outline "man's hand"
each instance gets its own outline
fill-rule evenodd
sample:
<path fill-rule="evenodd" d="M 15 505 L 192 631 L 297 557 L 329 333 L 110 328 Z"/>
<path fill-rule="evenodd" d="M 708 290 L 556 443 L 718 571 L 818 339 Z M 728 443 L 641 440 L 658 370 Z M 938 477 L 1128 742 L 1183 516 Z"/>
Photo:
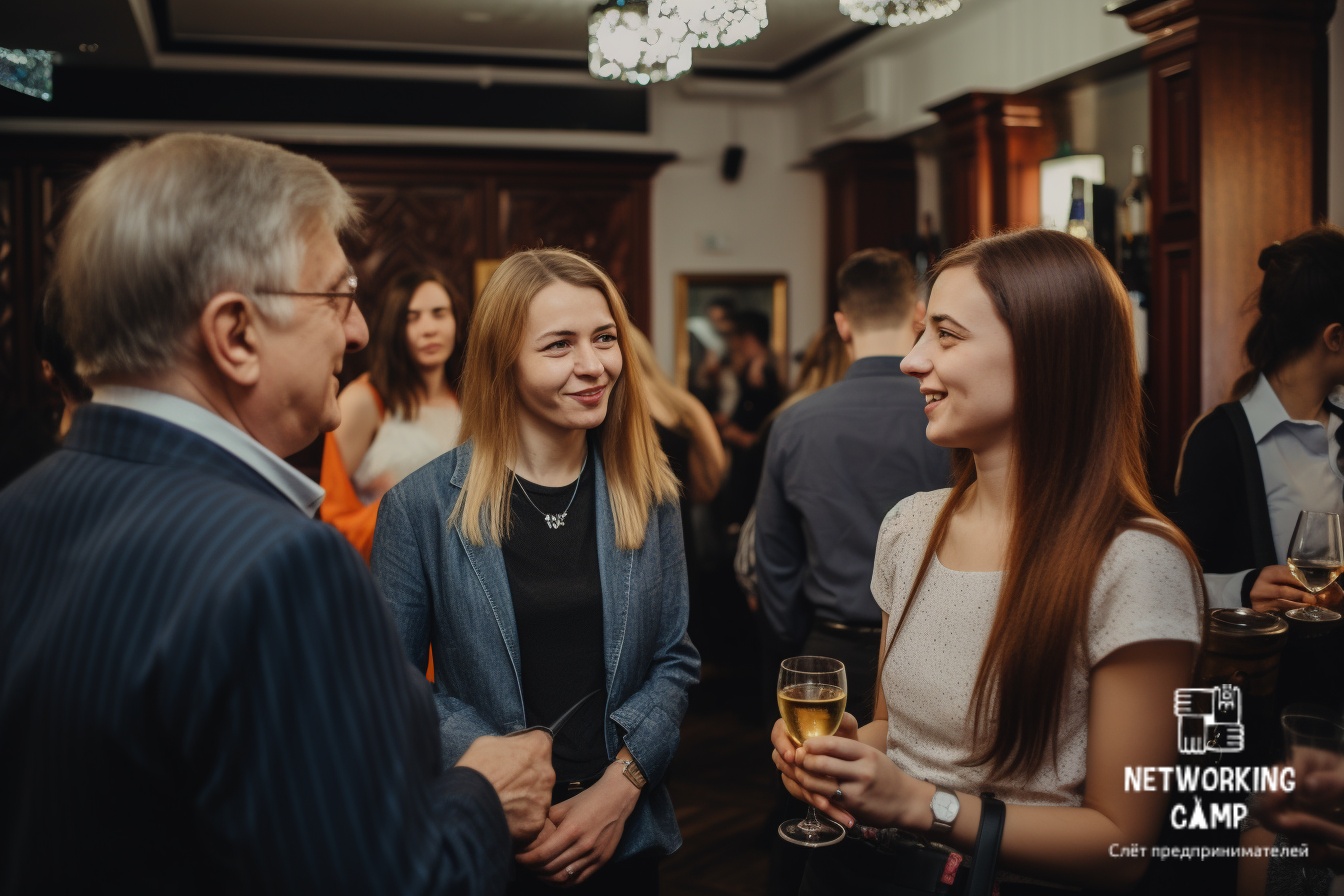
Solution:
<path fill-rule="evenodd" d="M 537 837 L 546 819 L 555 778 L 551 762 L 552 737 L 543 730 L 510 737 L 480 737 L 472 744 L 456 765 L 473 769 L 483 775 L 496 790 L 505 811 L 510 833 L 516 843 L 528 843 Z"/>

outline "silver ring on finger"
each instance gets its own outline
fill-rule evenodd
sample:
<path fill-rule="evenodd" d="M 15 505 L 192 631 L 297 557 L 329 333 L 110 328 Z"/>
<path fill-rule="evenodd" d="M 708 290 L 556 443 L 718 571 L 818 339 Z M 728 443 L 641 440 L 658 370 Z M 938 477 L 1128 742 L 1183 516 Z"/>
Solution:
<path fill-rule="evenodd" d="M 572 866 L 566 867 L 566 873 L 567 877 L 571 879 L 577 875 L 578 870 Z"/>
<path fill-rule="evenodd" d="M 841 789 L 837 788 L 831 798 L 831 802 L 839 802 L 843 800 L 843 793 Z"/>

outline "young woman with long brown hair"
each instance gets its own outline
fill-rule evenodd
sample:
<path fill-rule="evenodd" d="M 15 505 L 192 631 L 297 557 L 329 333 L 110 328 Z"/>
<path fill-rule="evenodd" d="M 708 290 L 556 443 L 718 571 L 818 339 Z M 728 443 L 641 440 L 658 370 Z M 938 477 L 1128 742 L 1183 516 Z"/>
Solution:
<path fill-rule="evenodd" d="M 564 249 L 522 251 L 506 259 L 492 276 L 477 304 L 462 377 L 463 444 L 404 479 L 383 498 L 373 551 L 372 570 L 392 608 L 409 658 L 420 668 L 432 643 L 444 763 L 451 765 L 481 734 L 504 735 L 535 725 L 554 726 L 553 763 L 557 782 L 548 822 L 538 840 L 521 850 L 515 892 L 549 892 L 548 885 L 576 886 L 585 892 L 657 892 L 657 860 L 681 844 L 676 821 L 663 779 L 678 742 L 689 688 L 698 676 L 698 655 L 687 637 L 688 595 L 677 483 L 657 442 L 639 368 L 625 343 L 631 328 L 621 297 L 606 274 L 588 259 Z"/>
<path fill-rule="evenodd" d="M 429 268 L 414 268 L 395 276 L 381 294 L 370 344 L 370 371 L 351 382 L 338 397 L 343 419 L 339 427 L 326 435 L 320 483 L 328 493 L 321 509 L 322 519 L 336 526 L 368 561 L 381 496 L 403 477 L 457 444 L 461 419 L 456 390 L 465 327 L 460 319 L 461 306 L 452 296 L 445 277 Z"/>
<path fill-rule="evenodd" d="M 891 510 L 879 535 L 872 591 L 885 612 L 875 720 L 860 730 L 848 715 L 839 736 L 814 738 L 794 749 L 780 722 L 772 734 L 777 763 L 790 790 L 841 822 L 903 829 L 969 853 L 978 834 L 982 792 L 991 791 L 1008 806 L 998 866 L 1020 885 L 1125 888 L 1140 879 L 1146 859 L 1111 857 L 1111 845 L 1156 842 L 1166 796 L 1125 789 L 1125 767 L 1171 765 L 1177 753 L 1173 690 L 1188 684 L 1199 638 L 1202 601 L 1197 565 L 1186 539 L 1156 511 L 1146 487 L 1142 453 L 1140 396 L 1128 301 L 1117 275 L 1091 245 L 1059 232 L 1027 230 L 974 241 L 946 255 L 936 269 L 923 333 L 901 368 L 921 381 L 931 442 L 954 449 L 952 489 L 913 495 Z M 814 851 L 802 892 L 920 893 L 898 859 L 849 845 Z"/>

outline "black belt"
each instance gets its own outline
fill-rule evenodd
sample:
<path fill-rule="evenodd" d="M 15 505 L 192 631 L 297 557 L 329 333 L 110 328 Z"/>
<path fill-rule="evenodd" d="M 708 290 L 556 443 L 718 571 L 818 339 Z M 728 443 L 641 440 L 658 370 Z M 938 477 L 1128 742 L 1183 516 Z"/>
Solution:
<path fill-rule="evenodd" d="M 817 619 L 814 624 L 829 631 L 852 636 L 879 636 L 881 632 L 881 626 L 858 625 L 823 619 Z"/>

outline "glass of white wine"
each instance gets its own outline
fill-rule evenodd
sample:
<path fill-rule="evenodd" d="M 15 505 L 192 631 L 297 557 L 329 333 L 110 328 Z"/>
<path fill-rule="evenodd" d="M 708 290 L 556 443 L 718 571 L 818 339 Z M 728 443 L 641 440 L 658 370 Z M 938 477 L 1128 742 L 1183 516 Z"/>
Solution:
<path fill-rule="evenodd" d="M 1294 578 L 1309 592 L 1316 595 L 1334 583 L 1344 568 L 1344 541 L 1341 537 L 1340 515 L 1331 512 L 1301 511 L 1291 539 L 1287 556 L 1287 563 Z M 1312 606 L 1290 610 L 1285 615 L 1295 620 L 1309 622 L 1333 622 L 1340 619 L 1340 614 L 1323 607 Z"/>
<path fill-rule="evenodd" d="M 828 657 L 800 656 L 782 661 L 778 677 L 777 694 L 779 708 L 788 734 L 796 745 L 801 745 L 810 737 L 832 735 L 839 728 L 846 706 L 847 688 L 845 666 L 839 661 Z M 788 842 L 807 847 L 832 846 L 844 839 L 845 831 L 839 824 L 818 816 L 814 808 L 809 805 L 805 818 L 784 821 L 778 828 L 779 835 Z"/>

